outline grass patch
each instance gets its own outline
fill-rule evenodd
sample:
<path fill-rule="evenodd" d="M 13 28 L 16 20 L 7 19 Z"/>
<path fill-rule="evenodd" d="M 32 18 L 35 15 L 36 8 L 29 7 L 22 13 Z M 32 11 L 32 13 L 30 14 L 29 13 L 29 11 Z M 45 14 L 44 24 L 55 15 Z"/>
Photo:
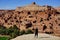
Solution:
<path fill-rule="evenodd" d="M 8 37 L 0 37 L 0 40 L 10 40 L 10 38 Z"/>

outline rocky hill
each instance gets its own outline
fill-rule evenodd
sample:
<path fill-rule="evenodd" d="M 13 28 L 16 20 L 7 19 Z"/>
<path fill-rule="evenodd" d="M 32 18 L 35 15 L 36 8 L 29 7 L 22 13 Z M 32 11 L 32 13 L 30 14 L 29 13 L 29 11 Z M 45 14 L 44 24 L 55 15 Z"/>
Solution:
<path fill-rule="evenodd" d="M 40 6 L 34 3 L 31 4 L 26 6 L 20 7 L 18 7 L 14 10 L 0 10 L 0 25 L 3 25 L 7 27 L 8 28 L 14 25 L 18 25 L 17 26 L 20 30 L 24 30 L 29 29 L 34 30 L 37 26 L 39 31 L 39 32 L 46 33 L 50 33 L 48 34 L 53 33 L 57 34 L 55 33 L 60 34 L 60 12 L 59 12 L 54 8 L 50 6 L 46 5 L 47 6 Z"/>

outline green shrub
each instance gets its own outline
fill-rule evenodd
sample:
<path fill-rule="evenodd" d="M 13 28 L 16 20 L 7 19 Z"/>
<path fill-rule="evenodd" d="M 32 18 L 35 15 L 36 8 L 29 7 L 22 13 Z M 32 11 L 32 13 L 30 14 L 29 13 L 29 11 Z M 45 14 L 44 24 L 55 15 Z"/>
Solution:
<path fill-rule="evenodd" d="M 2 25 L 0 25 L 0 29 L 6 29 L 6 27 Z"/>
<path fill-rule="evenodd" d="M 10 37 L 0 37 L 0 40 L 10 40 Z"/>
<path fill-rule="evenodd" d="M 21 30 L 20 32 L 20 36 L 21 35 L 25 34 L 25 30 Z"/>
<path fill-rule="evenodd" d="M 10 33 L 11 38 L 15 38 L 16 36 L 16 34 L 14 33 Z"/>
<path fill-rule="evenodd" d="M 19 35 L 20 31 L 15 24 L 13 27 L 10 27 L 8 32 L 11 37 L 14 38 L 20 35 L 20 33 Z"/>
<path fill-rule="evenodd" d="M 29 29 L 24 33 L 28 34 L 32 34 L 33 33 L 32 30 Z"/>
<path fill-rule="evenodd" d="M 12 28 L 12 26 L 9 28 L 8 29 L 3 26 L 0 26 L 0 34 L 4 35 L 8 35 L 12 38 L 14 38 L 20 35 L 26 34 L 30 34 L 33 33 L 32 30 L 29 29 L 25 31 L 26 30 L 21 30 L 21 32 L 15 24 Z"/>
<path fill-rule="evenodd" d="M 12 28 L 15 29 L 19 30 L 17 29 L 19 28 L 15 25 L 14 24 Z"/>

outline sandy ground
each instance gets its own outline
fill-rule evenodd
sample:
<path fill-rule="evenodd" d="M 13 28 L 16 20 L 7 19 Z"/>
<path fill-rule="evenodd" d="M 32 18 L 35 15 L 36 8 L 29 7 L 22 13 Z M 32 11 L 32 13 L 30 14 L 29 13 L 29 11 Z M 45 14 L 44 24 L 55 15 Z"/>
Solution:
<path fill-rule="evenodd" d="M 60 37 L 58 37 L 46 34 L 41 34 L 41 32 L 38 36 L 38 38 L 34 37 L 34 34 L 30 34 L 19 36 L 13 39 L 10 40 L 60 40 Z"/>

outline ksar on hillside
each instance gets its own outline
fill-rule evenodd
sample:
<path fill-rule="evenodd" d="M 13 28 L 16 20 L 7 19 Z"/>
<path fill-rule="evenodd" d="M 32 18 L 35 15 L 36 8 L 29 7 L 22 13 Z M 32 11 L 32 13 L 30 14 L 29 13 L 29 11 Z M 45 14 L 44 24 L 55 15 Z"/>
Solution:
<path fill-rule="evenodd" d="M 60 34 L 60 12 L 59 12 L 54 8 L 51 6 L 46 5 L 44 6 L 40 6 L 35 3 L 35 2 L 31 4 L 26 6 L 20 7 L 18 7 L 14 10 L 0 10 L 0 25 L 2 25 L 8 28 L 14 25 L 18 25 L 16 26 L 21 30 L 25 30 L 29 29 L 34 30 L 37 26 L 40 33 L 51 33 Z"/>

